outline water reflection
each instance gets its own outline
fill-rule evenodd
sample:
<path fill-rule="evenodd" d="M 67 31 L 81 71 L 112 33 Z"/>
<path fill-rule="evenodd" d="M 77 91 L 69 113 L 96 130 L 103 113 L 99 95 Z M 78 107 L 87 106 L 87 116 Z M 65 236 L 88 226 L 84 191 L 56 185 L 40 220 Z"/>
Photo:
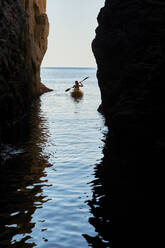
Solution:
<path fill-rule="evenodd" d="M 78 103 L 82 100 L 84 95 L 83 94 L 81 95 L 73 95 L 71 94 L 70 96 L 72 100 L 73 101 Z"/>
<path fill-rule="evenodd" d="M 98 235 L 94 237 L 84 234 L 84 238 L 88 241 L 90 247 L 98 248 L 123 247 L 141 247 L 140 245 L 146 237 L 147 220 L 148 210 L 147 211 L 148 204 L 146 198 L 148 194 L 148 185 L 150 180 L 149 173 L 151 163 L 151 138 L 141 135 L 138 136 L 134 135 L 127 136 L 128 134 L 124 137 L 115 137 L 107 136 L 103 152 L 104 156 L 101 162 L 95 166 L 95 180 L 91 182 L 93 194 L 93 199 L 88 201 L 88 206 L 89 204 L 93 216 L 89 218 L 89 222 L 95 229 Z M 137 244 L 131 245 L 132 239 Z"/>
<path fill-rule="evenodd" d="M 47 196 L 43 194 L 43 187 L 48 187 L 46 176 L 44 169 L 50 165 L 47 160 L 47 156 L 43 154 L 43 148 L 48 136 L 48 132 L 45 119 L 42 116 L 40 109 L 40 101 L 38 100 L 34 105 L 28 120 L 22 129 L 25 132 L 20 132 L 19 128 L 19 136 L 17 136 L 17 146 L 16 144 L 16 140 L 14 140 L 15 145 L 12 152 L 10 147 L 8 159 L 3 164 L 0 168 L 0 189 L 1 187 L 0 196 L 0 248 L 9 247 L 17 248 L 22 247 L 34 247 L 36 243 L 27 241 L 32 237 L 30 235 L 36 223 L 33 220 L 33 215 L 37 208 L 42 208 L 43 204 L 48 201 Z"/>

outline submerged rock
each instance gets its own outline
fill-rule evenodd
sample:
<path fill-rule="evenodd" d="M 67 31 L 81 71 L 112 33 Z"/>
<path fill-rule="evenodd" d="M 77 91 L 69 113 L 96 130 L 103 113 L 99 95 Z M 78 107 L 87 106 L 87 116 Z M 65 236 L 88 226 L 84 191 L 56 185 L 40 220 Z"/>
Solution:
<path fill-rule="evenodd" d="M 49 28 L 48 19 L 46 13 L 46 0 L 1 0 L 0 3 L 0 140 L 5 139 L 5 131 L 12 127 L 15 123 L 20 121 L 20 120 L 27 110 L 32 100 L 43 92 L 43 88 L 40 81 L 40 67 L 42 60 L 47 48 L 47 39 Z"/>

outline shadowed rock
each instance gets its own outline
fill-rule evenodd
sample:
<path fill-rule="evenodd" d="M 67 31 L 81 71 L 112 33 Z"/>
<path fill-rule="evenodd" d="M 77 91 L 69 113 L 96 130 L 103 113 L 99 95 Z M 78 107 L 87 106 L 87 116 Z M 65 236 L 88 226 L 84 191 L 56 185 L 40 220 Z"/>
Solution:
<path fill-rule="evenodd" d="M 162 176 L 163 172 L 165 141 L 164 122 L 165 108 L 165 74 L 164 70 L 165 66 L 165 4 L 163 1 L 141 0 L 106 0 L 105 5 L 101 10 L 98 17 L 98 26 L 92 46 L 98 67 L 97 77 L 101 91 L 102 103 L 102 107 L 109 130 L 109 144 L 103 164 L 103 176 L 101 176 L 102 181 L 107 183 L 106 191 L 113 196 L 109 203 L 110 209 L 109 214 L 113 220 L 110 242 L 115 239 L 122 245 L 113 247 L 139 247 L 151 242 L 146 235 L 146 230 L 150 233 L 150 237 L 155 235 L 156 231 L 154 227 L 158 227 L 157 221 L 163 214 L 161 204 L 164 185 Z M 126 216 L 120 218 L 120 214 L 125 205 L 132 206 L 125 209 L 128 209 Z M 131 244 L 131 235 L 135 242 Z M 115 206 L 113 210 L 111 212 L 111 206 Z"/>
<path fill-rule="evenodd" d="M 1 0 L 0 3 L 0 139 L 1 141 L 5 140 L 6 131 L 12 128 L 24 115 L 29 108 L 32 100 L 33 99 L 43 93 L 43 86 L 40 81 L 40 67 L 42 60 L 47 48 L 47 39 L 49 27 L 48 20 L 46 13 L 46 0 Z"/>
<path fill-rule="evenodd" d="M 96 37 L 93 42 L 92 46 L 96 59 L 98 67 L 98 72 L 97 74 L 102 97 L 102 104 L 108 125 L 115 128 L 133 129 L 140 123 L 138 132 L 143 131 L 143 125 L 147 125 L 149 129 L 151 129 L 151 123 L 156 120 L 163 120 L 165 100 L 164 102 L 165 83 L 164 85 L 165 77 L 164 71 L 165 63 L 165 48 L 164 44 L 165 38 L 164 24 L 165 4 L 160 1 L 152 1 L 134 0 L 130 1 L 112 0 L 107 0 L 104 8 L 102 8 L 99 14 L 98 19 L 99 26 L 96 30 Z M 151 130 L 149 130 L 149 134 L 151 134 Z"/>

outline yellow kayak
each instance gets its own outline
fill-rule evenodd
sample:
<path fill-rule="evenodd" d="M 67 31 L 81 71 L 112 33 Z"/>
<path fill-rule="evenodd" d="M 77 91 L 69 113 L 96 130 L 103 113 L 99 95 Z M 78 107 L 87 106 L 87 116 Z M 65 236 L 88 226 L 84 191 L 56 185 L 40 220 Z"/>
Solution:
<path fill-rule="evenodd" d="M 84 96 L 83 95 L 83 91 L 79 90 L 81 89 L 77 90 L 79 89 L 75 89 L 71 92 L 71 96 L 77 98 Z"/>

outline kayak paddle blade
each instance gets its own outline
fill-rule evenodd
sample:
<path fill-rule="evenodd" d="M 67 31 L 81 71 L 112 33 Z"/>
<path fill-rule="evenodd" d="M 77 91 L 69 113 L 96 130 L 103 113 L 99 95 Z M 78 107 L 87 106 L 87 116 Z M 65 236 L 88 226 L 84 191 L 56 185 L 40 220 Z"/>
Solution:
<path fill-rule="evenodd" d="M 69 91 L 71 88 L 69 88 L 65 90 L 65 92 Z"/>

